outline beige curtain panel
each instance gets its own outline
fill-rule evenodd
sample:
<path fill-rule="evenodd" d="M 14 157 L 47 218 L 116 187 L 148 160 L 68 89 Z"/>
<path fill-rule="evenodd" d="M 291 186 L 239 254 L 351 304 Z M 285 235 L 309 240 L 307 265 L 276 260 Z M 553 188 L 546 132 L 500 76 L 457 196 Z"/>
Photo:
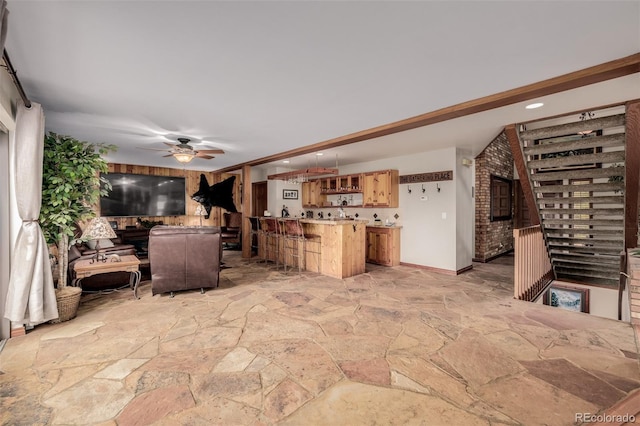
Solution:
<path fill-rule="evenodd" d="M 10 280 L 5 309 L 5 317 L 14 322 L 34 325 L 58 318 L 57 306 L 48 248 L 38 221 L 41 205 L 42 174 L 44 136 L 44 116 L 41 106 L 35 103 L 28 109 L 20 102 L 17 114 L 15 135 L 15 148 L 13 157 L 16 188 L 16 198 L 18 210 L 22 223 L 15 245 L 11 265 Z"/>

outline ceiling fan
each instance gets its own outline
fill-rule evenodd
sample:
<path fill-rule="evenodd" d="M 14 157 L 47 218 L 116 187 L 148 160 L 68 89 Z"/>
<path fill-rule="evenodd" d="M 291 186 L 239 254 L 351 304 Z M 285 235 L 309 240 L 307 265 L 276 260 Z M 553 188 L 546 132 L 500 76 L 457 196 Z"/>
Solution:
<path fill-rule="evenodd" d="M 189 138 L 180 137 L 176 139 L 181 143 L 177 144 L 173 144 L 168 142 L 163 142 L 172 149 L 140 148 L 142 149 L 170 152 L 163 157 L 173 156 L 179 163 L 188 163 L 195 158 L 211 159 L 216 158 L 212 154 L 224 154 L 224 151 L 220 149 L 195 149 L 189 144 L 190 140 Z"/>

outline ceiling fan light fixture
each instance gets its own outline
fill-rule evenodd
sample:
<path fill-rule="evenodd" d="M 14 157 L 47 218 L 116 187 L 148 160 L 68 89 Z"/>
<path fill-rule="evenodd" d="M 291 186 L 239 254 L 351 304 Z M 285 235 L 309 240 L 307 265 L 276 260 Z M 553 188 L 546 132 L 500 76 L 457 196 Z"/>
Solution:
<path fill-rule="evenodd" d="M 177 153 L 173 154 L 174 158 L 179 162 L 185 164 L 191 162 L 195 156 L 193 153 Z"/>

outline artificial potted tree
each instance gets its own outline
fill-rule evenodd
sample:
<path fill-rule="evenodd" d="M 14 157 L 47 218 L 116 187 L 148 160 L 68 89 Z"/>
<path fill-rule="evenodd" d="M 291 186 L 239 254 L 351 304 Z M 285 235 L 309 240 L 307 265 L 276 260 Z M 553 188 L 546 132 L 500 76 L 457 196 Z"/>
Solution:
<path fill-rule="evenodd" d="M 82 289 L 67 286 L 69 239 L 74 236 L 75 225 L 96 215 L 94 208 L 102 195 L 106 195 L 111 188 L 109 182 L 100 176 L 101 172 L 106 173 L 108 169 L 107 162 L 101 157 L 110 151 L 115 151 L 115 146 L 101 143 L 92 143 L 81 141 L 71 137 L 49 132 L 44 138 L 42 197 L 42 205 L 39 220 L 47 243 L 57 247 L 58 278 L 56 292 L 60 317 L 58 321 L 64 321 L 75 317 Z"/>

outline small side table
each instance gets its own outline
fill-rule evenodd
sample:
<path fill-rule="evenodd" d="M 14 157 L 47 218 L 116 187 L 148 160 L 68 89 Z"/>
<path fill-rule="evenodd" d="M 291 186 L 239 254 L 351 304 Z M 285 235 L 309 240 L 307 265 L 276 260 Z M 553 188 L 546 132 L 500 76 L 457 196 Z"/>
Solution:
<path fill-rule="evenodd" d="M 135 255 L 125 255 L 120 257 L 120 261 L 114 261 L 113 257 L 108 257 L 106 262 L 98 261 L 92 263 L 91 259 L 80 260 L 74 265 L 74 269 L 76 276 L 72 283 L 73 286 L 81 286 L 81 280 L 94 275 L 113 272 L 130 272 L 130 286 L 133 290 L 134 294 L 134 298 L 139 299 L 137 292 L 137 288 L 141 278 L 141 274 L 139 270 L 140 261 Z"/>

